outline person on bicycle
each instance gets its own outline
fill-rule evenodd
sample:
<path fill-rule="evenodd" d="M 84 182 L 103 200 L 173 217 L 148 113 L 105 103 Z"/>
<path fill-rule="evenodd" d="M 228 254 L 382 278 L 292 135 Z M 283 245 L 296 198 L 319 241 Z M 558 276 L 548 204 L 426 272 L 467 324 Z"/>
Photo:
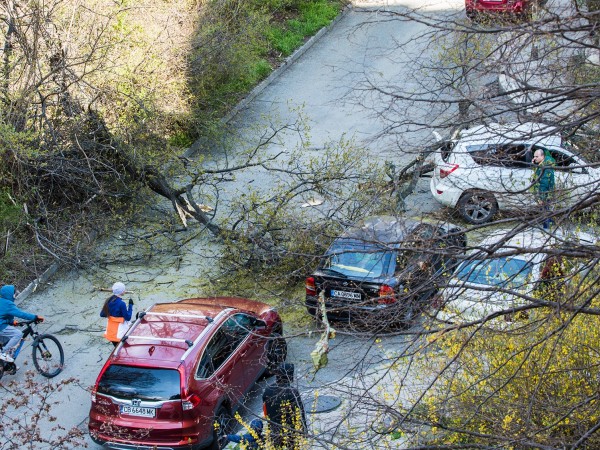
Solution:
<path fill-rule="evenodd" d="M 29 321 L 37 319 L 40 323 L 45 319 L 41 316 L 33 314 L 21 310 L 14 304 L 15 292 L 15 287 L 12 285 L 4 285 L 0 290 L 0 342 L 4 343 L 4 352 L 0 353 L 0 359 L 9 362 L 14 362 L 13 352 L 24 334 L 14 326 L 15 318 L 16 317 Z"/>

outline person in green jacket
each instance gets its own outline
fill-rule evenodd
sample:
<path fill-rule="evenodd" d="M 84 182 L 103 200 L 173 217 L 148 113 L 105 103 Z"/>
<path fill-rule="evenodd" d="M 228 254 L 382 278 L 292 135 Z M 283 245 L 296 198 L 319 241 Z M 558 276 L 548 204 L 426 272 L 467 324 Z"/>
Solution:
<path fill-rule="evenodd" d="M 544 207 L 545 212 L 545 216 L 543 223 L 543 227 L 545 230 L 549 229 L 552 222 L 552 220 L 549 216 L 551 208 L 550 203 L 552 199 L 552 195 L 555 188 L 555 182 L 554 169 L 555 161 L 550 155 L 546 155 L 543 149 L 538 149 L 534 151 L 533 161 L 536 166 L 535 169 L 535 174 L 534 189 L 539 203 Z"/>

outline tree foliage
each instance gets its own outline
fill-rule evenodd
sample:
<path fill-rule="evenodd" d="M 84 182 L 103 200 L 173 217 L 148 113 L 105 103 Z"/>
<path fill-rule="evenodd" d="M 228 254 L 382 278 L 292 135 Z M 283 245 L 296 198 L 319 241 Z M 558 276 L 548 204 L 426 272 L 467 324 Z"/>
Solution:
<path fill-rule="evenodd" d="M 506 249 L 474 247 L 482 259 L 517 256 L 525 252 L 562 258 L 570 268 L 555 275 L 553 289 L 537 289 L 533 297 L 513 288 L 462 287 L 481 291 L 482 302 L 490 302 L 491 310 L 478 320 L 456 320 L 451 324 L 435 320 L 436 310 L 430 311 L 422 326 L 411 328 L 412 343 L 389 358 L 388 370 L 394 387 L 372 397 L 381 418 L 391 424 L 388 431 L 403 437 L 403 448 L 428 449 L 457 448 L 499 448 L 522 449 L 594 448 L 598 447 L 597 353 L 598 303 L 597 279 L 598 243 L 582 249 L 571 245 Z M 484 13 L 471 21 L 461 12 L 429 13 L 425 8 L 409 11 L 387 10 L 389 20 L 420 22 L 425 31 L 405 46 L 420 45 L 433 57 L 414 61 L 414 75 L 403 84 L 380 81 L 367 74 L 355 94 L 355 101 L 363 105 L 368 95 L 378 95 L 383 103 L 379 113 L 388 123 L 385 133 L 404 133 L 429 127 L 449 136 L 457 130 L 481 124 L 539 122 L 563 136 L 568 147 L 596 165 L 598 128 L 598 70 L 597 9 L 589 2 L 551 2 L 525 19 Z M 552 213 L 558 225 L 549 232 L 550 239 L 556 230 L 589 230 L 597 237 L 598 180 L 588 187 L 589 194 L 574 206 L 557 205 Z M 493 223 L 469 229 L 470 246 L 487 233 L 506 230 L 505 243 L 517 230 L 539 227 L 545 211 L 534 207 L 499 216 Z M 518 307 L 493 303 L 503 296 L 518 299 Z M 398 64 L 406 61 L 394 54 Z"/>
<path fill-rule="evenodd" d="M 214 145 L 226 133 L 217 121 L 244 93 L 272 70 L 271 66 L 260 61 L 266 51 L 264 30 L 272 15 L 272 10 L 252 2 L 236 1 L 109 2 L 99 0 L 83 4 L 70 0 L 57 0 L 49 2 L 5 2 L 0 7 L 4 53 L 1 75 L 0 139 L 2 147 L 1 187 L 12 195 L 13 203 L 23 207 L 22 220 L 2 227 L 3 252 L 11 255 L 7 278 L 14 278 L 20 271 L 26 279 L 34 278 L 53 259 L 77 265 L 86 258 L 73 244 L 85 243 L 90 235 L 106 232 L 115 213 L 127 220 L 150 191 L 165 197 L 178 215 L 195 217 L 215 233 L 221 232 L 192 198 L 192 182 L 178 187 L 170 183 L 171 176 L 181 170 L 181 147 L 202 132 Z M 201 158 L 193 167 L 185 167 L 195 183 L 207 181 Z M 33 248 L 40 262 L 40 267 L 24 264 L 23 254 Z M 295 8 L 303 2 L 273 2 L 272 9 Z M 226 173 L 229 169 L 221 167 L 212 180 Z M 256 165 L 261 161 L 248 159 L 245 164 Z"/>

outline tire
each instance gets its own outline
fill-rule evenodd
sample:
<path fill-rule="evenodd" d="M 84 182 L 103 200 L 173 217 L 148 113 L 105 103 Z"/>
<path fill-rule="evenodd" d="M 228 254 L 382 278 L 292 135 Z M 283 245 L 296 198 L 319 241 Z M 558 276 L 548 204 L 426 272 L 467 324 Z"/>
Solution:
<path fill-rule="evenodd" d="M 483 191 L 474 191 L 470 192 L 464 193 L 457 203 L 457 208 L 459 213 L 464 220 L 472 224 L 482 224 L 491 221 L 491 220 L 498 210 L 497 202 L 493 194 Z"/>
<path fill-rule="evenodd" d="M 265 375 L 268 376 L 274 375 L 279 365 L 285 361 L 287 357 L 287 343 L 284 337 L 277 333 L 272 333 L 270 339 L 267 345 L 266 356 L 267 360 L 265 370 Z"/>
<path fill-rule="evenodd" d="M 38 372 L 45 377 L 52 378 L 58 375 L 64 369 L 64 351 L 58 339 L 51 335 L 43 334 L 35 338 L 32 348 L 32 354 L 34 365 Z"/>
<path fill-rule="evenodd" d="M 233 419 L 229 411 L 226 407 L 222 405 L 218 409 L 213 422 L 214 423 L 218 424 L 218 428 L 213 426 L 213 440 L 210 446 L 209 445 L 209 450 L 220 450 L 225 447 L 227 443 L 224 438 L 225 435 L 228 434 L 232 426 Z"/>
<path fill-rule="evenodd" d="M 1 380 L 4 374 L 5 369 L 5 365 L 3 361 L 0 361 L 0 378 Z"/>

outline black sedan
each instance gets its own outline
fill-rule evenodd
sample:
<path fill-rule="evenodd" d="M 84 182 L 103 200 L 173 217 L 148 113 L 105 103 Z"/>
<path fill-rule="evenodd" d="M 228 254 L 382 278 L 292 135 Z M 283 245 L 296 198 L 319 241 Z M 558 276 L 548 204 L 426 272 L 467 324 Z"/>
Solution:
<path fill-rule="evenodd" d="M 328 319 L 373 324 L 379 327 L 398 324 L 409 325 L 436 294 L 444 274 L 450 272 L 456 264 L 456 256 L 463 253 L 466 246 L 466 235 L 460 227 L 447 223 L 430 223 L 390 216 L 373 216 L 353 225 L 332 243 L 314 273 L 306 279 L 306 307 L 311 315 L 320 317 L 322 313 L 319 298 L 322 294 Z"/>

